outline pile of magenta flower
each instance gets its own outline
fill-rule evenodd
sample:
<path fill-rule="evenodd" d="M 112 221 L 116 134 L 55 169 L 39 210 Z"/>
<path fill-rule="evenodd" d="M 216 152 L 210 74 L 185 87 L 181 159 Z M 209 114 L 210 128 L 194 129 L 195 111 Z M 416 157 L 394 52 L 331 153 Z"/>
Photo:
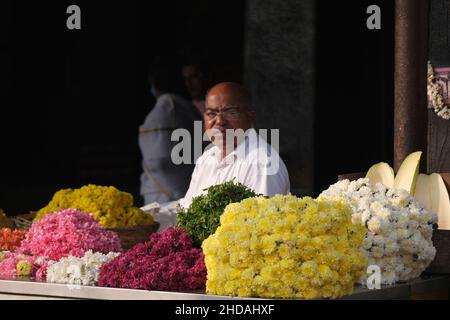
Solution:
<path fill-rule="evenodd" d="M 180 228 L 170 228 L 160 233 L 155 233 L 151 235 L 150 241 L 136 245 L 132 248 L 101 267 L 98 285 L 102 286 L 154 290 L 171 290 L 176 291 L 204 289 L 206 281 L 206 269 L 204 261 L 204 257 L 201 249 L 194 248 L 192 239 L 190 235 Z"/>

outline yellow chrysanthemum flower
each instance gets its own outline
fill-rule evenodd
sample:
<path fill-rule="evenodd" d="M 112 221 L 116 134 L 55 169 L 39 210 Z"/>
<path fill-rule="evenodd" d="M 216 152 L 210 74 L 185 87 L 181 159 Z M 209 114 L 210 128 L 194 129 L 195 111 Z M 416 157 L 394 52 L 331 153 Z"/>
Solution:
<path fill-rule="evenodd" d="M 72 208 L 88 213 L 92 213 L 94 218 L 98 220 L 100 225 L 105 228 L 114 228 L 128 226 L 145 225 L 154 223 L 152 216 L 145 213 L 137 207 L 133 207 L 133 195 L 119 190 L 112 186 L 98 186 L 93 184 L 84 186 L 79 189 L 64 189 L 56 192 L 49 204 L 45 207 L 39 210 L 34 221 L 40 220 L 43 216 L 63 209 Z"/>
<path fill-rule="evenodd" d="M 290 195 L 278 195 L 268 199 L 261 197 L 252 198 L 228 205 L 221 217 L 221 225 L 216 232 L 203 242 L 202 246 L 205 256 L 205 263 L 208 271 L 206 288 L 208 293 L 222 295 L 263 297 L 270 298 L 334 298 L 352 293 L 354 283 L 358 281 L 367 266 L 367 258 L 360 247 L 365 234 L 364 226 L 351 224 L 352 210 L 341 202 L 329 201 L 318 201 L 308 197 L 300 198 Z"/>
<path fill-rule="evenodd" d="M 31 272 L 31 265 L 29 261 L 25 260 L 21 260 L 17 263 L 16 267 L 16 271 L 18 276 L 28 276 Z"/>

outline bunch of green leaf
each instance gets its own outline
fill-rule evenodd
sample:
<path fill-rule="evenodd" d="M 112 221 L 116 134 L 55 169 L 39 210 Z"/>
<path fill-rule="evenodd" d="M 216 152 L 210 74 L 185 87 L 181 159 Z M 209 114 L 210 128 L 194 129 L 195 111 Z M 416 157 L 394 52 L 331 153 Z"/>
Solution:
<path fill-rule="evenodd" d="M 229 181 L 222 184 L 209 187 L 207 190 L 207 194 L 194 197 L 191 205 L 187 210 L 179 207 L 177 218 L 177 226 L 181 227 L 191 235 L 196 245 L 200 246 L 202 242 L 212 234 L 214 234 L 217 228 L 220 224 L 220 218 L 226 206 L 231 203 L 238 202 L 244 199 L 257 196 L 255 192 L 239 182 Z"/>

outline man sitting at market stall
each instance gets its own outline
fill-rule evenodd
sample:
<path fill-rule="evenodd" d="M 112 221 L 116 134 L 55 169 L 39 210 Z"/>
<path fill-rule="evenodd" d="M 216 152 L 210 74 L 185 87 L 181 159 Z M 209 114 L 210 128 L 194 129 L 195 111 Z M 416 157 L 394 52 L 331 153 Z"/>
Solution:
<path fill-rule="evenodd" d="M 257 193 L 267 196 L 272 196 L 276 194 L 287 194 L 290 190 L 290 184 L 287 169 L 276 150 L 256 133 L 254 127 L 255 113 L 252 109 L 249 93 L 241 84 L 230 82 L 224 82 L 218 84 L 209 90 L 206 97 L 206 109 L 204 115 L 204 121 L 206 132 L 212 143 L 198 159 L 192 176 L 189 188 L 184 198 L 178 203 L 185 208 L 189 207 L 193 198 L 206 192 L 204 189 L 231 180 L 241 183 L 252 189 Z"/>

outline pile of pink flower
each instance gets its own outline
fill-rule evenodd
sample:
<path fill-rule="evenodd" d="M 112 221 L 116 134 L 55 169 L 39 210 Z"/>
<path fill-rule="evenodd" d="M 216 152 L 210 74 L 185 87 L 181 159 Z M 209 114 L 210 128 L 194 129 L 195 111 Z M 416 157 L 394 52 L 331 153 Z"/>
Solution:
<path fill-rule="evenodd" d="M 122 252 L 122 247 L 118 236 L 115 232 L 103 230 L 100 225 L 94 218 L 92 214 L 88 215 L 75 209 L 63 209 L 52 214 L 44 216 L 41 220 L 33 223 L 31 228 L 17 250 L 17 252 L 56 261 L 64 257 L 72 256 L 81 257 L 89 250 L 96 252 L 106 253 L 111 252 Z"/>
<path fill-rule="evenodd" d="M 193 247 L 193 242 L 189 234 L 180 228 L 169 228 L 160 233 L 155 233 L 151 235 L 150 241 L 138 244 L 132 248 L 101 267 L 98 286 L 153 290 L 165 290 L 178 291 L 204 289 L 206 281 L 206 270 L 203 254 L 201 250 Z"/>

